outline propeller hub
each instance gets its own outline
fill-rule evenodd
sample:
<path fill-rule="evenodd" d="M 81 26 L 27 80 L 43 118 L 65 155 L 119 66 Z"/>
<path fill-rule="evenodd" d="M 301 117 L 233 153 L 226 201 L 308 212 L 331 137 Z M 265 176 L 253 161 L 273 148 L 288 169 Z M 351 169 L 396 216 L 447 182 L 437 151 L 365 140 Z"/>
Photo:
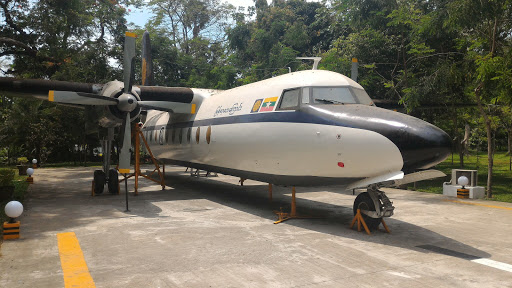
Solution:
<path fill-rule="evenodd" d="M 118 109 L 124 112 L 130 112 L 134 110 L 137 106 L 137 100 L 133 95 L 126 93 L 124 93 L 118 97 L 118 101 L 119 101 L 118 105 Z"/>

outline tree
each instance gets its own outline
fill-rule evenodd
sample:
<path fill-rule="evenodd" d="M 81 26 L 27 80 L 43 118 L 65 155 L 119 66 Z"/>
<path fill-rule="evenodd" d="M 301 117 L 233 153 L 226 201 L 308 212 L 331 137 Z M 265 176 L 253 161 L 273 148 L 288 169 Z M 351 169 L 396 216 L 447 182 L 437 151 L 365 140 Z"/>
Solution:
<path fill-rule="evenodd" d="M 152 20 L 151 24 L 162 28 L 172 40 L 175 47 L 180 49 L 187 54 L 191 54 L 191 49 L 192 41 L 201 38 L 216 42 L 222 41 L 226 27 L 228 27 L 231 14 L 235 12 L 233 6 L 219 0 L 151 0 L 148 5 L 152 8 L 156 16 Z M 169 30 L 164 28 L 169 26 Z"/>
<path fill-rule="evenodd" d="M 473 96 L 478 106 L 479 113 L 483 119 L 487 136 L 488 166 L 487 189 L 487 197 L 492 198 L 493 155 L 494 153 L 493 136 L 496 124 L 493 118 L 493 110 L 488 104 L 496 104 L 504 94 L 510 95 L 510 82 L 503 81 L 510 70 L 510 62 L 505 58 L 510 56 L 510 40 L 508 36 L 512 33 L 512 24 L 510 20 L 512 15 L 512 4 L 509 0 L 488 1 L 458 0 L 451 2 L 448 6 L 449 17 L 447 21 L 451 28 L 459 31 L 458 37 L 459 47 L 465 51 L 465 60 L 469 63 L 469 67 L 466 82 L 468 83 L 466 93 Z"/>
<path fill-rule="evenodd" d="M 97 1 L 77 1 L 47 0 L 41 1 L 11 0 L 0 0 L 0 12 L 6 24 L 0 27 L 0 57 L 9 57 L 4 66 L 8 67 L 2 73 L 21 78 L 36 78 L 82 82 L 103 83 L 121 76 L 119 68 L 111 66 L 112 60 L 121 59 L 126 20 L 124 18 L 126 11 L 121 4 L 135 3 L 139 1 L 124 1 L 120 2 L 107 0 Z M 12 155 L 37 157 L 42 163 L 47 158 L 52 161 L 62 161 L 68 158 L 75 145 L 83 142 L 85 134 L 84 128 L 83 111 L 72 108 L 57 106 L 52 103 L 29 99 L 2 97 L 2 118 L 4 122 L 0 135 L 2 147 L 8 147 Z M 93 134 L 89 139 L 98 141 Z"/>

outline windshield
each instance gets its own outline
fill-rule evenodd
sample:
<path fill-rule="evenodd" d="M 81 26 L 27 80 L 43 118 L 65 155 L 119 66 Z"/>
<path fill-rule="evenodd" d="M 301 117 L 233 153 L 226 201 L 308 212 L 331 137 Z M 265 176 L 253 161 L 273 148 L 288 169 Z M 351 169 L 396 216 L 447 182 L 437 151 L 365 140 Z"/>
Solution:
<path fill-rule="evenodd" d="M 373 105 L 373 101 L 372 100 L 366 92 L 366 91 L 362 89 L 352 88 L 352 90 L 355 96 L 360 104 L 369 105 Z"/>
<path fill-rule="evenodd" d="M 313 87 L 311 88 L 313 103 L 324 104 L 358 104 L 371 105 L 372 101 L 363 89 L 359 89 L 346 87 Z"/>

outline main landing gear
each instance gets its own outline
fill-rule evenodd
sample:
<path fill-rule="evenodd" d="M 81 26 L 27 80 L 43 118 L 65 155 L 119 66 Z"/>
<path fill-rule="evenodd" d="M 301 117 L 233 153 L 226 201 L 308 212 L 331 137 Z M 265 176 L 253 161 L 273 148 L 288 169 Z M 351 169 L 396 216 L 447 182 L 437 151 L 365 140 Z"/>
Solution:
<path fill-rule="evenodd" d="M 357 211 L 359 208 L 362 218 L 366 224 L 370 231 L 376 230 L 381 222 L 386 227 L 383 221 L 383 217 L 389 217 L 393 215 L 394 211 L 394 207 L 389 199 L 383 191 L 379 190 L 376 185 L 372 185 L 367 191 L 359 194 L 354 201 L 353 210 L 355 216 L 357 215 Z"/>
<path fill-rule="evenodd" d="M 105 185 L 106 185 L 110 194 L 119 194 L 120 189 L 119 184 L 119 177 L 117 169 L 110 169 L 110 164 L 112 143 L 114 136 L 114 128 L 108 128 L 108 132 L 107 139 L 102 140 L 103 160 L 103 170 L 94 170 L 94 175 L 92 187 L 92 195 L 99 194 L 103 194 Z"/>

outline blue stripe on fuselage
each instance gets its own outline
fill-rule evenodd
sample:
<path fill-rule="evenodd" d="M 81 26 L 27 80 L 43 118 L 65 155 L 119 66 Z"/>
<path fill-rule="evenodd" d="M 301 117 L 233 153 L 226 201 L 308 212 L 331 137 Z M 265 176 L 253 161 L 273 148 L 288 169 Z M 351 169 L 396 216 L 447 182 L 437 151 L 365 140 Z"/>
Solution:
<path fill-rule="evenodd" d="M 299 111 L 283 111 L 281 112 L 272 112 L 248 114 L 215 118 L 200 120 L 171 123 L 164 125 L 149 126 L 144 128 L 147 130 L 157 130 L 164 126 L 168 129 L 171 128 L 183 128 L 203 126 L 225 125 L 229 124 L 252 123 L 277 122 L 290 123 L 299 123 L 316 124 L 347 127 L 352 128 L 357 128 L 350 125 L 345 125 L 342 123 L 336 122 L 331 119 L 326 118 Z"/>

